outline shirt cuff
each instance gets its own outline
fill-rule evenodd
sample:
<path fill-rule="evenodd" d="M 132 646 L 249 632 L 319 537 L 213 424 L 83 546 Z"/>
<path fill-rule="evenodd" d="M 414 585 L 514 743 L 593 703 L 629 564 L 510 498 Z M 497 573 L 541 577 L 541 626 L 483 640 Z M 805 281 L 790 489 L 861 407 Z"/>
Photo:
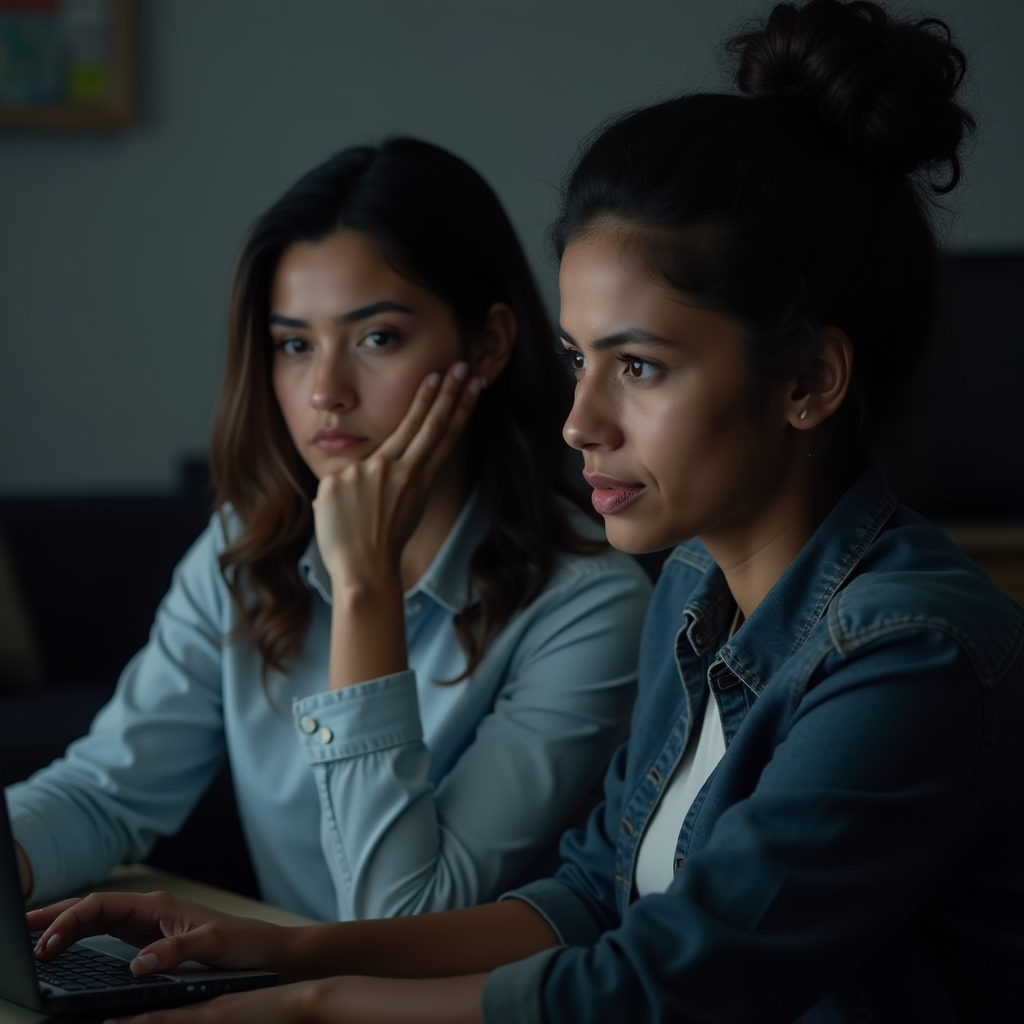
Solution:
<path fill-rule="evenodd" d="M 293 718 L 305 757 L 310 764 L 354 757 L 393 747 L 423 741 L 415 674 L 411 669 L 340 689 L 293 701 Z"/>
<path fill-rule="evenodd" d="M 60 879 L 56 877 L 60 860 L 51 831 L 42 817 L 30 807 L 17 806 L 9 789 L 7 795 L 11 830 L 14 838 L 24 850 L 32 869 L 33 887 L 26 900 L 29 905 L 45 902 L 67 892 L 61 888 Z"/>
<path fill-rule="evenodd" d="M 541 915 L 556 934 L 563 946 L 591 946 L 597 942 L 602 933 L 586 904 L 570 887 L 554 879 L 541 879 L 502 895 L 498 900 L 515 899 L 525 902 Z"/>
<path fill-rule="evenodd" d="M 545 950 L 526 959 L 497 968 L 489 976 L 482 995 L 482 1015 L 484 1024 L 522 1024 L 527 1021 L 541 1023 L 544 1019 L 542 994 L 544 978 L 551 963 L 562 950 L 555 948 Z"/>

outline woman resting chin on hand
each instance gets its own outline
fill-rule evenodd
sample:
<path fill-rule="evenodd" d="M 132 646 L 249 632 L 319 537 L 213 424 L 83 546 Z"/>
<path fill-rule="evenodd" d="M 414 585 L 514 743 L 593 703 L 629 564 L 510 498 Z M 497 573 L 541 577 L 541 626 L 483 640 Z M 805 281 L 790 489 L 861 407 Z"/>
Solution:
<path fill-rule="evenodd" d="M 427 143 L 397 138 L 379 146 L 345 150 L 301 179 L 257 220 L 243 248 L 232 289 L 230 344 L 211 450 L 219 510 L 176 572 L 148 645 L 125 671 L 113 699 L 64 759 L 7 792 L 27 892 L 35 902 L 93 884 L 119 862 L 143 859 L 157 835 L 176 831 L 227 755 L 261 894 L 269 902 L 320 920 L 374 918 L 464 907 L 494 898 L 525 875 L 592 789 L 624 731 L 635 690 L 636 652 L 651 585 L 634 559 L 609 549 L 590 506 L 564 478 L 559 431 L 572 396 L 555 354 L 555 340 L 522 251 L 498 200 L 480 176 L 457 157 Z"/>

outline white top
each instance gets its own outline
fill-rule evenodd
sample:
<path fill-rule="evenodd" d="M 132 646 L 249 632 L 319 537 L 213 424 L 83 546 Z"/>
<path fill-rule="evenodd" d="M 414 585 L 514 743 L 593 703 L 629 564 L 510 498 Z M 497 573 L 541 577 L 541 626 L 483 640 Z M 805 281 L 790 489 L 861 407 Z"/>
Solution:
<path fill-rule="evenodd" d="M 692 733 L 684 754 L 664 791 L 639 845 L 636 864 L 635 884 L 639 896 L 666 891 L 674 878 L 675 851 L 684 820 L 694 800 L 726 751 L 724 732 L 716 701 L 709 692 L 700 726 L 699 737 L 695 738 L 696 730 Z M 737 631 L 739 614 L 738 609 L 730 633 L 730 637 Z"/>

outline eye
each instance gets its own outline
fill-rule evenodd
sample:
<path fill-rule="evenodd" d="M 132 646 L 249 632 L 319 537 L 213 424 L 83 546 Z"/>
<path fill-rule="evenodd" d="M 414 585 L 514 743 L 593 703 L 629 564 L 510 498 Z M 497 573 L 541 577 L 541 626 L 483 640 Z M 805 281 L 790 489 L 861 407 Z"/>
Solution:
<path fill-rule="evenodd" d="M 559 358 L 566 367 L 570 373 L 574 375 L 578 374 L 586 369 L 586 364 L 585 357 L 577 350 L 564 347 L 556 350 Z"/>
<path fill-rule="evenodd" d="M 392 331 L 380 330 L 375 330 L 366 333 L 362 338 L 360 343 L 371 349 L 378 349 L 387 347 L 393 344 L 399 340 L 398 334 Z"/>
<path fill-rule="evenodd" d="M 274 349 L 289 355 L 296 355 L 307 350 L 308 346 L 304 339 L 297 336 L 289 336 L 277 339 L 274 343 Z"/>
<path fill-rule="evenodd" d="M 658 367 L 647 360 L 624 354 L 620 356 L 620 360 L 624 365 L 624 376 L 636 381 L 648 381 L 657 376 Z"/>

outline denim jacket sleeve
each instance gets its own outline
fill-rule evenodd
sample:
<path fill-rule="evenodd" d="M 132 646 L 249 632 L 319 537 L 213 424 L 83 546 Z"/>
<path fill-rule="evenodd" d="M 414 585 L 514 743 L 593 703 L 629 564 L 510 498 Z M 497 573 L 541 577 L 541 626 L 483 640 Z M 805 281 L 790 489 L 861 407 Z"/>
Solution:
<path fill-rule="evenodd" d="M 430 753 L 422 736 L 415 672 L 408 671 L 297 701 L 292 709 L 321 799 L 321 841 L 337 894 L 339 920 L 423 913 L 472 905 L 494 897 L 527 868 L 546 839 L 551 841 L 599 773 L 622 732 L 634 696 L 638 638 L 650 588 L 645 577 L 615 554 L 616 571 L 600 560 L 558 581 L 510 623 L 487 656 L 506 663 L 494 703 L 477 728 L 475 738 L 436 786 L 431 783 Z"/>
<path fill-rule="evenodd" d="M 88 734 L 71 745 L 63 758 L 6 791 L 14 833 L 33 865 L 33 901 L 49 900 L 102 880 L 113 865 L 143 859 L 158 836 L 176 832 L 215 775 L 225 754 L 222 708 L 222 640 L 225 596 L 216 567 L 220 525 L 214 521 L 177 567 L 171 589 L 160 606 L 147 646 L 125 667 L 112 700 L 96 717 Z"/>
<path fill-rule="evenodd" d="M 743 728 L 778 735 L 783 718 L 785 734 L 756 769 L 726 757 L 707 784 L 698 817 L 724 806 L 703 846 L 691 854 L 667 892 L 635 900 L 613 924 L 607 877 L 610 865 L 608 822 L 619 818 L 609 807 L 596 810 L 584 841 L 562 848 L 570 859 L 559 880 L 528 887 L 519 895 L 535 906 L 570 945 L 494 971 L 483 997 L 487 1024 L 526 1020 L 607 1022 L 724 1019 L 792 1019 L 832 989 L 881 939 L 897 928 L 958 851 L 976 807 L 979 776 L 984 772 L 988 722 L 984 692 L 967 651 L 946 631 L 910 625 L 843 651 L 822 643 L 812 673 L 774 701 L 765 693 L 754 705 Z M 608 801 L 621 799 L 621 758 L 609 769 Z M 779 983 L 793 977 L 793 963 L 800 963 L 800 985 Z"/>

